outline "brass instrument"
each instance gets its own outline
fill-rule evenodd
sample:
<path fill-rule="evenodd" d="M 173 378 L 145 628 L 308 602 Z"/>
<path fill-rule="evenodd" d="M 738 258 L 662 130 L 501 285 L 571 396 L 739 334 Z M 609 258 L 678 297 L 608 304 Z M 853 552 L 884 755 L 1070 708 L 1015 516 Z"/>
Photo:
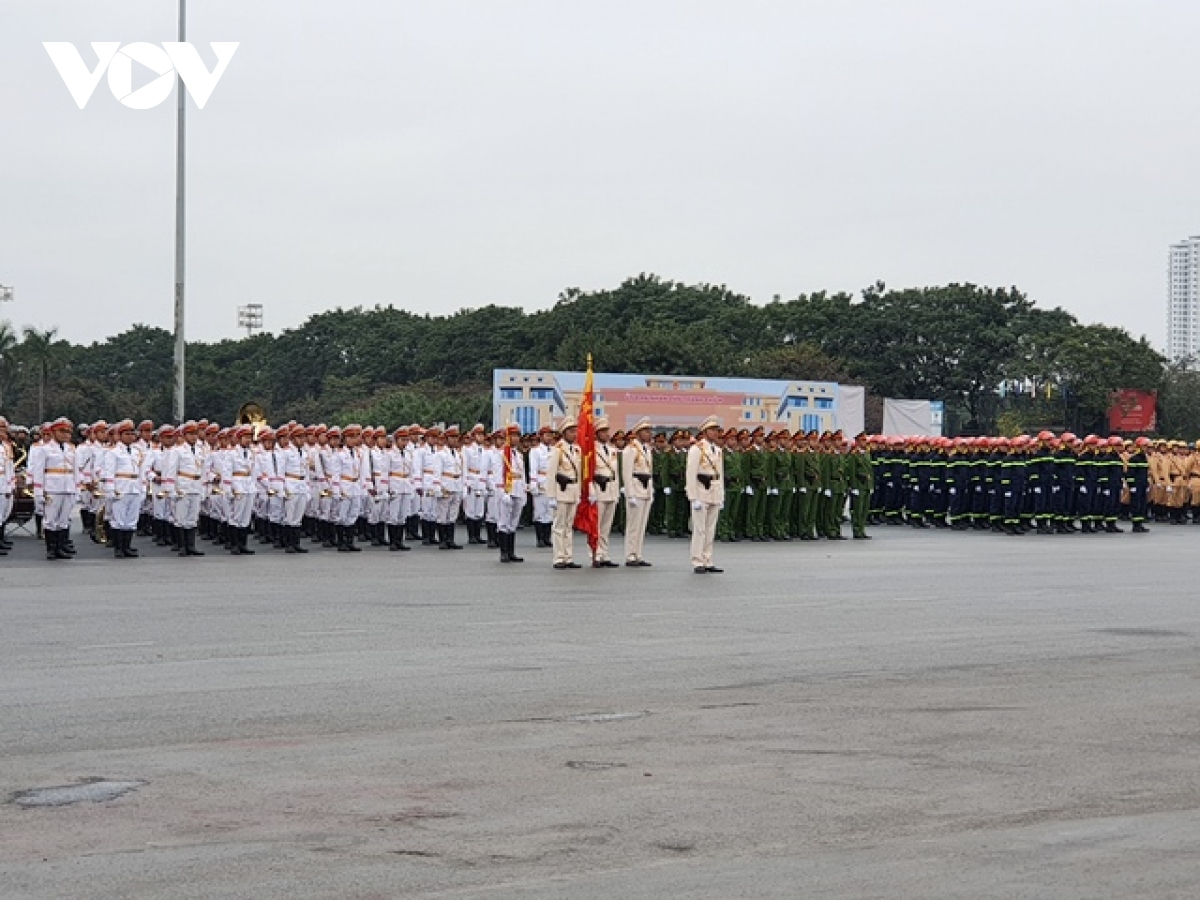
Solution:
<path fill-rule="evenodd" d="M 107 546 L 109 542 L 106 524 L 107 514 L 107 508 L 106 504 L 101 504 L 97 512 L 94 527 L 94 535 L 97 542 L 103 546 Z"/>
<path fill-rule="evenodd" d="M 254 430 L 253 436 L 256 441 L 259 434 L 268 424 L 265 409 L 255 401 L 248 401 L 239 408 L 236 420 L 236 425 L 251 425 Z"/>

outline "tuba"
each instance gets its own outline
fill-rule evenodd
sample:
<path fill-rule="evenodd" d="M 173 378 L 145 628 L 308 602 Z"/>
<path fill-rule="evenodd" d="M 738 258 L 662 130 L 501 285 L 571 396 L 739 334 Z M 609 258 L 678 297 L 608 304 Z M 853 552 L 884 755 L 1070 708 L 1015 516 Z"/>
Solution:
<path fill-rule="evenodd" d="M 267 426 L 268 422 L 265 411 L 261 405 L 252 400 L 243 404 L 239 409 L 236 420 L 236 425 L 253 425 L 255 441 L 260 431 Z"/>

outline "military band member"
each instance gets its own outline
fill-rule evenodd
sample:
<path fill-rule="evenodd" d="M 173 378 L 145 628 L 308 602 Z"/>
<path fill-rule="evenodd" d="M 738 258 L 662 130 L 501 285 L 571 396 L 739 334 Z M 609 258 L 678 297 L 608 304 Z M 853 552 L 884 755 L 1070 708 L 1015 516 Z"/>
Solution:
<path fill-rule="evenodd" d="M 342 432 L 342 445 L 336 456 L 335 466 L 338 480 L 338 548 L 340 552 L 360 552 L 361 548 L 356 545 L 356 529 L 366 494 L 367 474 L 361 444 L 363 429 L 360 425 L 350 424 Z"/>
<path fill-rule="evenodd" d="M 644 542 L 655 492 L 653 481 L 654 468 L 652 438 L 652 425 L 649 419 L 643 418 L 630 430 L 631 438 L 623 451 L 622 466 L 626 510 L 625 553 L 627 567 L 648 567 L 652 564 L 644 560 L 643 553 Z"/>
<path fill-rule="evenodd" d="M 609 543 L 615 512 L 619 502 L 621 488 L 619 454 L 610 442 L 609 421 L 601 416 L 595 420 L 595 470 L 592 475 L 591 499 L 596 503 L 598 523 L 597 547 L 593 564 L 593 568 L 615 568 L 619 565 L 612 561 L 609 552 Z"/>
<path fill-rule="evenodd" d="M 573 559 L 573 523 L 581 494 L 582 460 L 581 450 L 575 442 L 578 431 L 576 419 L 569 417 L 560 424 L 561 438 L 551 451 L 547 466 L 547 481 L 550 499 L 550 507 L 554 516 L 552 525 L 553 567 L 560 570 L 582 568 Z"/>
<path fill-rule="evenodd" d="M 554 511 L 551 505 L 552 493 L 548 475 L 549 459 L 557 438 L 554 432 L 549 426 L 543 426 L 538 433 L 538 443 L 531 447 L 528 455 L 529 473 L 529 491 L 532 501 L 533 523 L 537 540 L 536 544 L 537 548 L 547 548 L 552 546 L 551 533 Z"/>
<path fill-rule="evenodd" d="M 699 438 L 687 452 L 685 485 L 687 497 L 691 505 L 691 560 L 695 574 L 713 574 L 724 571 L 713 565 L 713 548 L 718 518 L 724 503 L 724 478 L 723 453 L 717 442 L 721 434 L 720 423 L 715 417 L 710 417 L 701 425 Z"/>
<path fill-rule="evenodd" d="M 69 543 L 69 528 L 77 493 L 75 455 L 75 449 L 71 442 L 73 424 L 64 417 L 51 422 L 47 430 L 49 437 L 36 456 L 31 454 L 35 500 L 41 500 L 45 511 L 43 525 L 48 559 L 56 560 L 73 558 Z"/>
<path fill-rule="evenodd" d="M 468 545 L 479 545 L 487 543 L 481 536 L 486 515 L 486 506 L 489 487 L 487 480 L 485 450 L 486 430 L 482 424 L 476 424 L 466 436 L 461 452 L 464 471 L 462 490 L 462 510 L 468 533 Z"/>
<path fill-rule="evenodd" d="M 501 466 L 491 468 L 492 494 L 497 500 L 496 534 L 501 563 L 522 563 L 524 559 L 516 555 L 515 542 L 522 511 L 525 505 L 528 488 L 524 457 L 520 448 L 521 431 L 519 425 L 511 424 L 506 427 L 505 445 L 497 455 Z"/>
<path fill-rule="evenodd" d="M 387 544 L 390 551 L 407 551 L 411 549 L 404 542 L 405 527 L 411 511 L 412 499 L 414 495 L 412 484 L 412 463 L 408 445 L 408 430 L 403 427 L 395 429 L 391 446 L 387 449 L 386 460 L 388 471 L 388 504 L 385 519 L 387 531 Z"/>
<path fill-rule="evenodd" d="M 439 533 L 439 550 L 457 550 L 463 547 L 455 542 L 456 523 L 462 506 L 464 477 L 464 466 L 462 452 L 460 448 L 460 434 L 457 426 L 450 426 L 445 430 L 444 439 L 434 458 L 435 480 L 438 492 L 437 515 L 436 521 Z"/>
<path fill-rule="evenodd" d="M 483 478 L 488 487 L 488 494 L 485 505 L 485 521 L 487 536 L 487 548 L 492 549 L 500 549 L 497 527 L 500 502 L 500 496 L 494 486 L 503 469 L 503 451 L 508 442 L 504 429 L 499 429 L 491 435 L 485 448 L 483 458 Z M 520 455 L 520 437 L 518 436 L 516 449 Z"/>
<path fill-rule="evenodd" d="M 189 421 L 180 430 L 184 440 L 169 450 L 163 462 L 163 485 L 173 485 L 168 493 L 173 502 L 173 515 L 175 524 L 179 531 L 180 545 L 179 556 L 204 556 L 196 547 L 196 540 L 200 508 L 204 487 L 203 483 L 204 463 L 202 451 L 197 445 L 199 430 L 197 422 Z"/>
<path fill-rule="evenodd" d="M 130 545 L 136 530 L 144 492 L 142 469 L 142 453 L 134 445 L 137 435 L 133 421 L 127 419 L 113 426 L 118 441 L 102 458 L 98 481 L 105 504 L 108 530 L 116 559 L 136 558 L 139 552 Z"/>
<path fill-rule="evenodd" d="M 0 555 L 5 555 L 12 546 L 5 533 L 6 524 L 12 512 L 16 490 L 15 451 L 10 435 L 8 420 L 0 415 Z"/>

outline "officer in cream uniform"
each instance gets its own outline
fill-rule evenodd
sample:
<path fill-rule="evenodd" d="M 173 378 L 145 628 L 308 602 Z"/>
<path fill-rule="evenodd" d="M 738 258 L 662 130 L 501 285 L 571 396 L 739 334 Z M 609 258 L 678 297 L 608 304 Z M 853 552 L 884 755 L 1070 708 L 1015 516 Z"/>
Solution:
<path fill-rule="evenodd" d="M 620 454 L 609 442 L 610 437 L 608 420 L 602 417 L 595 420 L 595 470 L 593 474 L 592 498 L 597 505 L 598 521 L 598 542 L 593 568 L 614 568 L 618 565 L 611 561 L 609 553 L 609 539 L 616 509 L 620 499 Z"/>
<path fill-rule="evenodd" d="M 710 417 L 701 425 L 699 439 L 687 450 L 686 479 L 686 493 L 691 505 L 691 556 L 693 571 L 697 574 L 719 573 L 723 571 L 713 565 L 713 548 L 718 518 L 724 503 L 724 468 L 722 451 L 718 443 L 721 432 L 720 423 L 715 417 Z"/>
<path fill-rule="evenodd" d="M 629 431 L 633 437 L 623 451 L 622 464 L 626 510 L 625 545 L 626 567 L 650 567 L 650 563 L 643 559 L 643 545 L 654 495 L 653 472 L 652 426 L 649 419 L 643 418 Z"/>
<path fill-rule="evenodd" d="M 552 529 L 553 569 L 577 569 L 582 567 L 573 561 L 573 524 L 581 493 L 581 482 L 583 466 L 581 448 L 574 442 L 578 432 L 576 419 L 569 417 L 560 425 L 561 440 L 552 448 L 548 461 L 546 482 L 553 516 Z"/>

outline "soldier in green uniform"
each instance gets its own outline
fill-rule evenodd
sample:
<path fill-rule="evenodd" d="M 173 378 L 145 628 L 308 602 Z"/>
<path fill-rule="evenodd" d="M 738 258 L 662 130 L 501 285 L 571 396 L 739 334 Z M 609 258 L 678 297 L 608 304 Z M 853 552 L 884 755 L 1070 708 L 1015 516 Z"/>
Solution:
<path fill-rule="evenodd" d="M 725 505 L 718 522 L 717 539 L 723 542 L 739 542 L 742 538 L 745 481 L 742 472 L 742 456 L 738 444 L 738 431 L 731 429 L 724 434 L 723 445 L 725 484 Z"/>
<path fill-rule="evenodd" d="M 826 538 L 832 540 L 844 540 L 841 530 L 847 488 L 841 432 L 828 436 L 828 441 L 822 440 L 829 447 L 824 455 L 826 467 L 826 485 L 821 495 L 824 505 L 822 512 L 823 533 Z"/>
<path fill-rule="evenodd" d="M 621 485 L 625 484 L 623 474 L 623 451 L 627 443 L 626 434 L 620 430 L 611 435 L 611 442 L 616 451 L 616 457 L 618 472 L 618 480 Z M 626 517 L 626 503 L 618 502 L 615 509 L 612 529 L 612 533 L 624 534 Z"/>
<path fill-rule="evenodd" d="M 874 464 L 865 432 L 857 437 L 853 449 L 844 458 L 844 465 L 847 483 L 850 491 L 850 515 L 853 538 L 858 539 L 870 539 L 866 532 L 866 527 L 871 511 L 871 499 L 874 486 Z"/>
<path fill-rule="evenodd" d="M 749 439 L 743 446 L 743 471 L 746 481 L 746 519 L 745 536 L 747 540 L 759 542 L 769 540 L 765 532 L 765 517 L 769 472 L 768 456 L 764 450 L 765 436 L 762 428 L 757 428 L 750 434 Z"/>
<path fill-rule="evenodd" d="M 666 498 L 668 508 L 666 525 L 668 536 L 674 538 L 683 538 L 689 534 L 690 507 L 686 493 L 686 472 L 687 450 L 691 440 L 690 432 L 681 429 L 673 435 L 671 449 L 667 454 L 668 460 L 666 468 L 670 493 Z"/>
<path fill-rule="evenodd" d="M 795 481 L 792 460 L 792 441 L 790 432 L 783 430 L 774 434 L 776 446 L 773 453 L 772 484 L 769 496 L 769 509 L 770 537 L 777 541 L 789 541 L 793 539 L 791 524 L 791 514 L 795 493 Z"/>
<path fill-rule="evenodd" d="M 665 490 L 667 482 L 667 459 L 670 449 L 665 433 L 655 434 L 653 449 L 652 465 L 653 471 L 654 500 L 651 506 L 647 533 L 654 535 L 663 535 L 666 529 L 667 504 Z"/>
<path fill-rule="evenodd" d="M 801 512 L 800 534 L 801 540 L 814 541 L 818 539 L 818 514 L 825 482 L 826 469 L 820 449 L 818 434 L 811 432 L 807 436 L 803 451 L 799 454 L 801 458 L 801 466 L 798 487 L 801 498 Z"/>

